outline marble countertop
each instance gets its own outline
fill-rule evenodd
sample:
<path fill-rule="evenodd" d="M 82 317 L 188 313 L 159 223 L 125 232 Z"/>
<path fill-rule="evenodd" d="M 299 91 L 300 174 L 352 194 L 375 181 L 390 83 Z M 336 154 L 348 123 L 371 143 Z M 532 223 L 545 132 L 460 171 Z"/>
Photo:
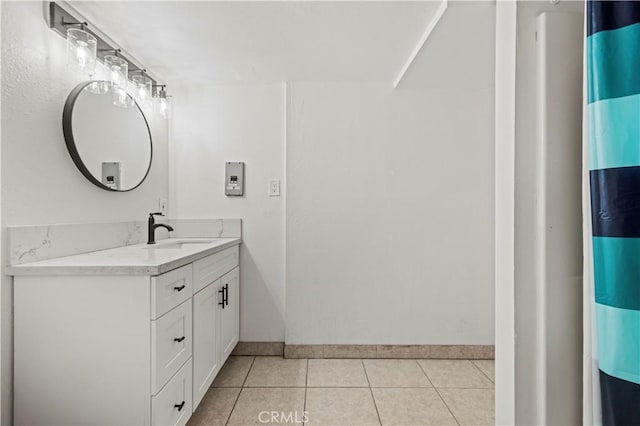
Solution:
<path fill-rule="evenodd" d="M 180 238 L 176 239 L 166 239 L 159 241 L 155 245 L 137 244 L 63 257 L 11 266 L 7 266 L 7 274 L 12 276 L 45 275 L 158 275 L 187 264 L 230 247 L 241 243 L 241 238 Z"/>

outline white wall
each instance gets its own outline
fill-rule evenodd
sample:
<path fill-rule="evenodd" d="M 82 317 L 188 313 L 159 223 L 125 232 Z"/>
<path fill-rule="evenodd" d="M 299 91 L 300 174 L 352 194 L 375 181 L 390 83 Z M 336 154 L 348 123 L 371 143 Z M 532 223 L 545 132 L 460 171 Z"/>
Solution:
<path fill-rule="evenodd" d="M 549 12 L 538 17 L 538 66 L 537 70 L 538 90 L 538 151 L 537 162 L 538 210 L 537 214 L 538 226 L 537 284 L 538 294 L 538 349 L 540 356 L 539 369 L 543 391 L 541 420 L 542 424 L 578 424 L 582 423 L 582 224 L 582 76 L 583 69 L 584 15 L 578 12 L 567 13 Z"/>
<path fill-rule="evenodd" d="M 144 219 L 149 211 L 157 209 L 159 196 L 166 196 L 168 192 L 166 133 L 166 121 L 151 121 L 154 150 L 153 166 L 147 180 L 135 191 L 124 193 L 107 192 L 96 187 L 84 178 L 74 164 L 66 148 L 62 132 L 62 110 L 68 94 L 79 83 L 84 80 L 83 76 L 75 74 L 66 66 L 65 40 L 49 29 L 44 20 L 44 2 L 9 2 L 2 11 L 2 115 L 3 184 L 4 225 L 15 225 Z"/>
<path fill-rule="evenodd" d="M 346 343 L 493 344 L 493 85 L 494 7 L 486 2 L 484 6 L 454 7 L 447 12 L 396 91 L 389 84 L 302 84 L 254 86 L 229 86 L 173 85 L 174 113 L 171 132 L 171 215 L 176 218 L 219 217 L 243 218 L 241 341 L 283 341 L 286 311 L 286 343 Z M 223 195 L 224 161 L 246 161 L 246 196 L 232 199 Z M 268 198 L 267 185 L 270 178 L 282 179 L 283 198 Z M 285 293 L 285 195 L 286 201 L 286 298 Z"/>
<path fill-rule="evenodd" d="M 62 134 L 62 109 L 67 96 L 73 87 L 84 79 L 74 74 L 66 66 L 65 40 L 48 28 L 45 18 L 45 2 L 7 2 L 2 5 L 2 55 L 2 226 L 57 223 L 138 220 L 144 220 L 148 212 L 157 209 L 159 197 L 168 197 L 166 122 L 152 123 L 154 142 L 154 163 L 148 179 L 140 188 L 128 193 L 113 193 L 99 189 L 86 180 L 76 168 L 67 151 Z M 11 280 L 3 274 L 1 299 L 2 321 L 2 395 L 2 424 L 11 424 L 12 353 L 12 299 Z M 3 260 L 6 255 L 3 241 Z"/>
<path fill-rule="evenodd" d="M 536 140 L 537 136 L 536 121 L 536 17 L 546 11 L 558 12 L 567 11 L 584 11 L 584 2 L 563 0 L 556 4 L 545 1 L 518 2 L 517 11 L 516 114 L 515 120 L 516 132 L 515 163 L 515 328 L 516 335 L 515 384 L 516 407 L 515 418 L 518 424 L 538 424 L 545 421 L 540 417 L 540 408 L 541 383 L 536 374 L 538 361 L 536 354 L 538 345 L 536 316 L 538 308 L 536 290 L 536 226 L 536 193 L 537 189 L 536 172 Z"/>
<path fill-rule="evenodd" d="M 290 84 L 287 156 L 287 344 L 493 344 L 493 91 L 489 89 L 393 89 L 388 85 Z"/>
<path fill-rule="evenodd" d="M 289 84 L 287 124 L 287 303 L 286 342 L 290 344 L 494 344 L 493 242 L 494 164 L 493 157 L 495 6 L 485 3 L 464 7 L 452 7 L 447 10 L 396 91 L 389 84 Z"/>
<path fill-rule="evenodd" d="M 515 285 L 514 262 L 515 230 L 515 127 L 517 3 L 504 1 L 496 4 L 495 92 L 495 268 L 495 341 L 496 347 L 495 384 L 495 424 L 515 424 Z"/>
<path fill-rule="evenodd" d="M 285 136 L 285 84 L 260 86 L 191 87 L 173 88 L 174 113 L 171 131 L 171 216 L 177 218 L 242 217 L 241 280 L 241 325 L 240 340 L 245 341 L 284 341 L 284 233 L 285 173 L 284 158 Z M 245 161 L 245 195 L 241 197 L 225 197 L 224 192 L 224 166 L 226 161 Z M 269 179 L 281 179 L 282 197 L 269 197 L 267 192 Z"/>

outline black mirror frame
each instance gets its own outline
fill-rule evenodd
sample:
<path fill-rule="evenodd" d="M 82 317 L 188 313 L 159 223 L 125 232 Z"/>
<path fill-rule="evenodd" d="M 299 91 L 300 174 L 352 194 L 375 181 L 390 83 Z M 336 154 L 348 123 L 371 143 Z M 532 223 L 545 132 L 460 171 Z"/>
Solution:
<path fill-rule="evenodd" d="M 136 101 L 128 93 L 127 96 L 131 97 L 136 107 L 140 112 L 144 120 L 149 135 L 150 147 L 150 158 L 148 167 L 145 174 L 137 185 L 131 188 L 120 190 L 111 188 L 105 185 L 93 176 L 84 163 L 77 149 L 73 135 L 72 126 L 72 119 L 73 111 L 77 98 L 88 85 L 97 81 L 86 81 L 76 86 L 70 93 L 64 105 L 62 122 L 64 138 L 68 151 L 77 167 L 86 179 L 99 188 L 112 192 L 129 192 L 139 187 L 146 179 L 150 171 L 153 160 L 153 142 L 151 133 L 148 122 L 144 113 Z"/>

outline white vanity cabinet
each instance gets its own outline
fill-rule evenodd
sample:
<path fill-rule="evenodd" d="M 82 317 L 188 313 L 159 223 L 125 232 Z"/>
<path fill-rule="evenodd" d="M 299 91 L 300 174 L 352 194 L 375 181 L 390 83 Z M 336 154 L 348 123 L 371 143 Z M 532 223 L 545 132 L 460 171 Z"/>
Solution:
<path fill-rule="evenodd" d="M 239 268 L 236 267 L 220 278 L 212 282 L 196 293 L 193 298 L 194 326 L 194 340 L 193 353 L 194 363 L 193 370 L 194 384 L 193 388 L 194 410 L 200 402 L 211 385 L 221 366 L 231 353 L 239 338 L 239 295 L 237 290 L 239 278 Z"/>
<path fill-rule="evenodd" d="M 225 304 L 220 311 L 220 322 L 218 347 L 222 358 L 226 360 L 233 350 L 238 342 L 239 338 L 239 270 L 237 268 L 222 277 L 220 283 L 220 287 L 225 291 Z"/>
<path fill-rule="evenodd" d="M 159 275 L 127 275 L 115 268 L 112 275 L 62 274 L 14 276 L 15 319 L 14 324 L 14 423 L 20 425 L 185 425 L 238 341 L 239 329 L 239 246 L 235 244 Z"/>

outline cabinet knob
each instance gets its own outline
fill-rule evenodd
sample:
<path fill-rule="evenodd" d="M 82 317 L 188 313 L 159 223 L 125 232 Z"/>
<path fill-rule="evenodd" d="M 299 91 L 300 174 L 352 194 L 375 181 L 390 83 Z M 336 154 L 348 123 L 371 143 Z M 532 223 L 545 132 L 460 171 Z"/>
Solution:
<path fill-rule="evenodd" d="M 174 341 L 177 342 L 183 342 L 181 341 L 185 340 L 185 336 L 183 336 L 179 338 L 174 338 Z"/>
<path fill-rule="evenodd" d="M 175 287 L 174 286 L 174 290 L 178 291 L 179 292 L 183 290 L 183 289 L 187 286 L 183 284 L 183 285 Z"/>
<path fill-rule="evenodd" d="M 179 404 L 175 404 L 174 407 L 177 408 L 177 411 L 181 411 L 184 407 L 186 402 L 184 401 L 183 401 Z"/>

